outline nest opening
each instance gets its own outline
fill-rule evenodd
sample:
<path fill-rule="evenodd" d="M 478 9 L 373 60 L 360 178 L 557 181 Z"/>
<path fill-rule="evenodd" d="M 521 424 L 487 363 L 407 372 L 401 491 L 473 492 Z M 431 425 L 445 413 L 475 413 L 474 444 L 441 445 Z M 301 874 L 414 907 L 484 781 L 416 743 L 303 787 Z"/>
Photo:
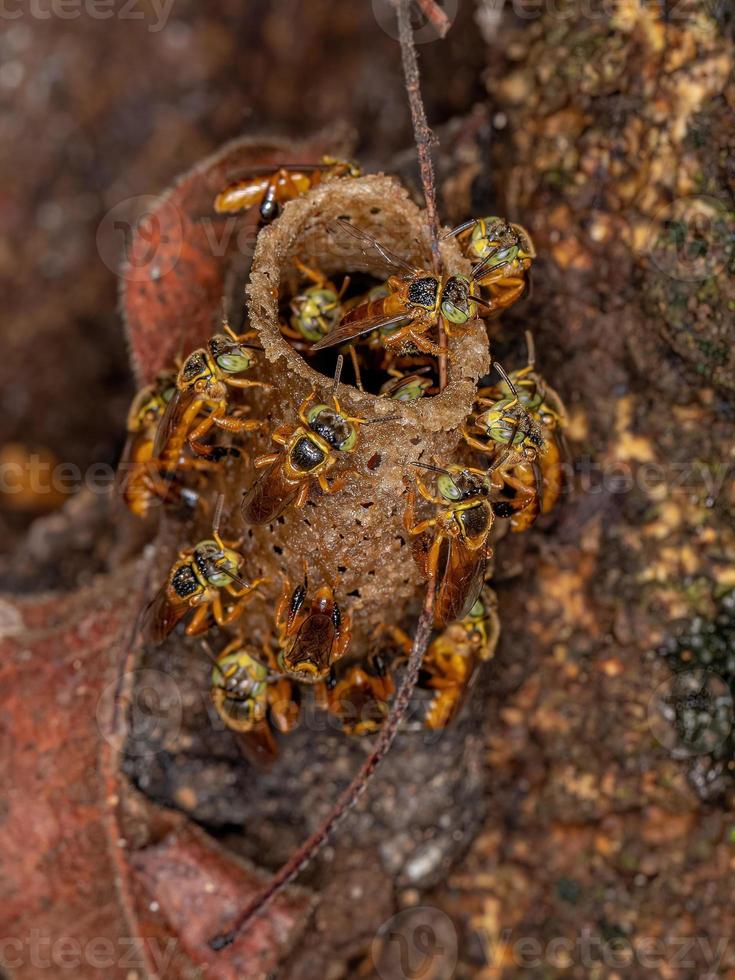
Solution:
<path fill-rule="evenodd" d="M 334 375 L 339 351 L 336 347 L 310 353 L 311 344 L 292 329 L 290 302 L 313 284 L 304 268 L 323 274 L 338 293 L 346 275 L 351 278 L 342 298 L 349 303 L 397 273 L 397 269 L 374 249 L 341 229 L 339 219 L 349 221 L 416 268 L 430 269 L 430 248 L 424 215 L 397 181 L 380 175 L 362 178 L 327 182 L 306 195 L 287 204 L 281 216 L 259 236 L 249 289 L 252 322 L 259 330 L 269 361 L 286 357 L 288 369 L 321 391 Z M 488 369 L 487 338 L 483 325 L 474 320 L 465 334 L 449 342 L 456 352 L 448 364 L 448 387 L 438 395 L 438 365 L 436 357 L 418 352 L 399 351 L 407 357 L 396 365 L 406 374 L 418 373 L 435 382 L 429 394 L 420 399 L 422 421 L 432 429 L 445 427 L 451 415 L 454 419 L 469 412 L 467 379 L 473 387 L 477 377 Z M 342 382 L 367 415 L 394 414 L 412 416 L 411 404 L 377 397 L 382 386 L 393 379 L 386 369 L 384 344 L 374 334 L 361 337 L 358 350 L 364 392 L 360 394 L 355 384 L 355 374 L 349 351 L 345 351 Z M 468 274 L 470 267 L 454 239 L 442 243 L 445 272 Z M 430 335 L 436 340 L 438 332 L 434 327 Z"/>
<path fill-rule="evenodd" d="M 312 370 L 329 379 L 334 377 L 340 352 L 345 354 L 341 380 L 349 386 L 375 396 L 380 395 L 382 387 L 395 377 L 389 371 L 385 348 L 376 331 L 356 338 L 351 350 L 343 345 L 316 351 L 311 350 L 314 340 L 300 335 L 299 318 L 303 317 L 304 301 L 315 294 L 338 298 L 337 311 L 326 315 L 330 327 L 336 326 L 343 312 L 371 298 L 396 270 L 384 261 L 376 250 L 362 251 L 360 243 L 351 239 L 338 225 L 339 218 L 370 233 L 375 239 L 418 268 L 428 269 L 430 265 L 428 245 L 418 242 L 417 233 L 422 229 L 379 219 L 385 209 L 375 205 L 366 209 L 371 221 L 365 222 L 366 214 L 340 213 L 334 219 L 308 224 L 285 258 L 279 297 L 279 311 L 284 339 Z M 397 365 L 406 373 L 418 373 L 432 382 L 432 388 L 424 397 L 432 397 L 438 382 L 438 366 L 435 359 L 406 344 L 397 354 Z M 321 281 L 314 278 L 320 274 L 324 277 Z"/>

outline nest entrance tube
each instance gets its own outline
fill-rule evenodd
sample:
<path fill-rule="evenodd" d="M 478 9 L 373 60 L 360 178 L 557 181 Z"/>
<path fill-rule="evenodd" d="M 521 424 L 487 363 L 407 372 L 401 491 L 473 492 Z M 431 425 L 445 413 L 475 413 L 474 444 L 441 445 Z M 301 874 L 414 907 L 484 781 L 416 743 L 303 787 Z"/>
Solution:
<path fill-rule="evenodd" d="M 301 354 L 291 355 L 288 349 L 293 347 L 278 329 L 276 310 L 272 302 L 261 305 L 265 282 L 277 293 L 277 306 L 287 307 L 288 301 L 308 285 L 295 263 L 301 263 L 324 274 L 339 288 L 346 274 L 352 280 L 346 296 L 356 295 L 385 280 L 397 271 L 377 251 L 361 243 L 339 228 L 338 219 L 347 219 L 355 228 L 364 230 L 411 265 L 427 270 L 432 267 L 424 213 L 409 198 L 406 189 L 392 178 L 372 176 L 363 178 L 333 180 L 287 205 L 281 217 L 270 227 L 261 232 L 253 264 L 250 290 L 251 322 L 259 331 L 269 359 L 282 353 L 294 369 L 302 359 Z M 458 351 L 449 368 L 449 383 L 465 377 L 476 379 L 478 368 L 486 355 L 486 340 L 478 347 L 471 342 L 478 333 L 476 324 L 456 344 Z M 451 273 L 469 274 L 470 266 L 454 240 L 448 240 L 441 245 L 445 267 Z M 307 364 L 326 377 L 333 377 L 338 349 L 330 348 L 315 357 L 306 357 Z M 346 368 L 345 377 L 352 378 Z"/>
<path fill-rule="evenodd" d="M 471 411 L 478 379 L 488 372 L 490 362 L 486 330 L 481 321 L 471 321 L 464 333 L 450 342 L 449 386 L 439 395 L 408 404 L 358 391 L 353 385 L 341 383 L 335 391 L 342 407 L 350 415 L 369 420 L 394 417 L 392 421 L 361 426 L 355 452 L 342 454 L 329 477 L 349 470 L 344 488 L 329 497 L 313 487 L 304 510 L 291 509 L 273 525 L 250 528 L 252 573 L 279 581 L 285 574 L 293 584 L 302 579 L 304 559 L 308 560 L 316 586 L 320 579 L 334 585 L 342 610 L 352 616 L 353 636 L 345 661 L 361 659 L 375 648 L 376 625 L 383 623 L 410 628 L 416 617 L 425 585 L 412 556 L 412 543 L 403 526 L 406 498 L 406 478 L 413 473 L 411 461 L 452 463 L 458 455 L 462 427 Z M 286 205 L 281 216 L 259 234 L 248 290 L 250 326 L 256 330 L 264 350 L 261 378 L 274 387 L 259 398 L 258 412 L 272 432 L 278 425 L 296 426 L 298 405 L 313 391 L 320 402 L 331 401 L 333 379 L 313 369 L 280 333 L 279 304 L 299 288 L 295 258 L 332 276 L 361 273 L 384 279 L 393 271 L 379 255 L 364 254 L 360 242 L 334 232 L 335 220 L 344 216 L 410 262 L 427 267 L 429 251 L 423 214 L 396 180 L 381 176 L 329 181 Z M 446 273 L 469 273 L 469 266 L 453 239 L 442 244 Z M 258 447 L 263 453 L 275 450 L 266 434 Z"/>

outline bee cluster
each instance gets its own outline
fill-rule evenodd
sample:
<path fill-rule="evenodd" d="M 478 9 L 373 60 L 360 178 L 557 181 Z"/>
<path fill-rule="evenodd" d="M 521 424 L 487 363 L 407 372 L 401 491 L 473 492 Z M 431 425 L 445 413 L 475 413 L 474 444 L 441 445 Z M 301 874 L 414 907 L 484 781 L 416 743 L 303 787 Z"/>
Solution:
<path fill-rule="evenodd" d="M 228 727 L 275 753 L 275 733 L 293 730 L 306 684 L 318 706 L 337 717 L 346 734 L 365 734 L 380 728 L 411 647 L 410 630 L 427 587 L 434 589 L 434 638 L 426 654 L 420 683 L 429 693 L 423 723 L 440 730 L 455 716 L 478 665 L 493 656 L 499 631 L 496 596 L 489 585 L 494 542 L 505 532 L 522 532 L 555 506 L 561 491 L 561 452 L 565 413 L 560 398 L 537 372 L 530 334 L 527 365 L 507 373 L 490 359 L 486 322 L 520 298 L 536 252 L 525 229 L 498 217 L 475 218 L 445 233 L 440 243 L 443 272 L 432 266 L 423 217 L 399 182 L 383 176 L 360 177 L 357 166 L 326 157 L 322 164 L 248 175 L 218 193 L 213 209 L 223 214 L 258 208 L 261 226 L 241 321 L 234 329 L 226 317 L 215 335 L 137 395 L 131 407 L 121 483 L 123 500 L 142 519 L 161 506 L 202 524 L 203 539 L 181 551 L 146 615 L 147 639 L 161 644 L 182 620 L 188 637 L 216 629 L 225 636 L 219 653 L 202 644 L 212 661 L 212 703 Z M 242 525 L 229 540 L 221 532 L 223 511 L 230 526 Z"/>

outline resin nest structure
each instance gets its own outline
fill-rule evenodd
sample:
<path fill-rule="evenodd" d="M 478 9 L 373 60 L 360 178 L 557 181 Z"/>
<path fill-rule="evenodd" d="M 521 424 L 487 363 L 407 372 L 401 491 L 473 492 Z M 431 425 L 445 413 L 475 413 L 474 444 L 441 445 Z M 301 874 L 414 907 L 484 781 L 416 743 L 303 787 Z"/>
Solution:
<path fill-rule="evenodd" d="M 256 616 L 260 606 L 269 620 L 284 574 L 294 585 L 303 578 L 303 562 L 308 562 L 310 585 L 333 584 L 340 606 L 351 615 L 353 635 L 347 659 L 358 658 L 375 649 L 375 627 L 382 623 L 410 628 L 421 605 L 425 584 L 411 554 L 411 543 L 402 523 L 406 505 L 406 479 L 413 475 L 412 461 L 447 464 L 456 460 L 461 440 L 461 429 L 471 411 L 478 381 L 491 367 L 485 325 L 477 319 L 461 338 L 452 339 L 448 384 L 443 393 L 408 404 L 360 392 L 353 385 L 339 384 L 335 394 L 347 414 L 369 420 L 391 417 L 393 421 L 360 426 L 356 450 L 334 472 L 348 466 L 352 471 L 343 490 L 329 496 L 314 490 L 302 511 L 289 510 L 271 525 L 244 527 L 248 576 L 269 578 L 273 587 L 263 589 L 265 600 L 255 599 L 246 616 Z M 426 268 L 430 254 L 423 216 L 399 182 L 383 176 L 331 182 L 288 204 L 280 218 L 260 232 L 247 291 L 249 321 L 264 349 L 256 376 L 272 385 L 272 391 L 252 393 L 253 417 L 268 419 L 268 429 L 295 424 L 298 405 L 314 390 L 318 401 L 329 404 L 334 388 L 331 369 L 338 354 L 320 374 L 283 338 L 279 326 L 280 297 L 298 291 L 295 258 L 330 275 L 361 272 L 384 280 L 392 271 L 333 226 L 342 215 L 408 260 Z M 242 494 L 253 475 L 245 468 L 245 480 L 231 479 L 225 511 L 238 516 Z M 463 273 L 470 270 L 456 243 L 448 240 L 442 248 L 446 269 Z M 266 431 L 252 439 L 251 454 L 274 451 Z"/>
<path fill-rule="evenodd" d="M 359 177 L 355 166 L 339 163 L 303 192 L 286 164 L 258 180 L 265 189 L 281 187 L 280 215 L 259 228 L 251 204 L 237 218 L 256 241 L 247 275 L 239 252 L 207 250 L 201 183 L 213 191 L 245 150 L 235 144 L 187 176 L 160 202 L 158 227 L 180 225 L 184 266 L 161 278 L 158 267 L 127 288 L 122 303 L 128 314 L 145 305 L 159 323 L 173 309 L 172 327 L 180 330 L 178 360 L 171 354 L 177 337 L 165 330 L 158 348 L 152 330 L 130 330 L 138 375 L 150 384 L 132 403 L 125 460 L 132 465 L 125 502 L 139 517 L 153 513 L 152 502 L 166 507 L 156 551 L 162 585 L 147 614 L 147 639 L 161 644 L 184 619 L 188 636 L 208 634 L 214 705 L 229 728 L 265 741 L 275 751 L 269 725 L 285 734 L 296 726 L 304 687 L 316 683 L 315 704 L 337 716 L 349 734 L 373 733 L 384 720 L 430 581 L 435 589 L 434 637 L 424 662 L 425 685 L 432 694 L 424 723 L 441 729 L 456 715 L 477 665 L 493 656 L 499 630 L 495 596 L 487 584 L 492 572 L 492 544 L 505 530 L 524 531 L 559 498 L 559 434 L 564 406 L 536 371 L 531 337 L 527 366 L 494 378 L 485 317 L 495 316 L 522 296 L 535 250 L 527 231 L 498 217 L 470 220 L 440 237 L 441 270 L 434 270 L 426 217 L 399 181 L 382 175 Z M 209 321 L 200 307 L 207 297 Z"/>

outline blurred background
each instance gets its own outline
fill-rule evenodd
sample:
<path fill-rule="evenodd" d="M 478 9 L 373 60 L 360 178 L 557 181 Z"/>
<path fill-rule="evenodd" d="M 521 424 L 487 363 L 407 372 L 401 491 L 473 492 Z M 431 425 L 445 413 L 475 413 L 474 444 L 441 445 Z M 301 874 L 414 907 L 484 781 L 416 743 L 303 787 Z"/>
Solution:
<path fill-rule="evenodd" d="M 735 108 L 731 9 L 724 3 L 495 3 L 462 0 L 446 6 L 454 22 L 446 39 L 418 44 L 427 115 L 440 140 L 437 158 L 444 221 L 498 212 L 529 227 L 539 252 L 530 295 L 505 320 L 495 350 L 517 362 L 523 357 L 523 328 L 535 332 L 539 366 L 570 408 L 574 477 L 554 522 L 504 550 L 497 577 L 505 637 L 487 674 L 475 761 L 484 775 L 479 825 L 458 863 L 429 891 L 383 883 L 393 898 L 362 907 L 362 931 L 319 934 L 321 957 L 288 976 L 408 976 L 390 951 L 369 957 L 370 940 L 390 911 L 416 957 L 427 921 L 441 941 L 427 952 L 425 977 L 735 976 L 732 692 L 735 684 L 735 496 L 733 492 Z M 27 459 L 78 468 L 117 461 L 133 386 L 117 299 L 117 261 L 126 241 L 111 234 L 105 216 L 132 198 L 160 194 L 180 174 L 235 135 L 265 133 L 303 138 L 336 125 L 353 133 L 355 154 L 365 169 L 414 174 L 414 152 L 393 18 L 387 0 L 211 0 L 96 4 L 89 0 L 38 0 L 32 11 L 6 0 L 0 15 L 0 267 L 4 343 L 0 374 L 0 472 L 27 472 Z M 37 494 L 0 494 L 1 573 L 6 591 L 70 590 L 108 568 L 111 529 L 86 516 L 90 495 Z"/>

